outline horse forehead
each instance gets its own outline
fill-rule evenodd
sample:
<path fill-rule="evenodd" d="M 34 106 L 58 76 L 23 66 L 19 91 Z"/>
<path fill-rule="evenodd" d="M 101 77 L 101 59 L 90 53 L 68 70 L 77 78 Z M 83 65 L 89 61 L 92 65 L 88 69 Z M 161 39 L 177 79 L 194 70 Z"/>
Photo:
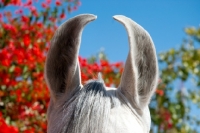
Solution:
<path fill-rule="evenodd" d="M 135 114 L 132 112 L 127 108 L 123 106 L 121 106 L 111 109 L 109 119 L 108 129 L 110 133 L 111 132 L 124 133 L 124 132 L 129 133 L 143 133 L 148 131 L 148 128 L 141 117 L 139 115 Z"/>
<path fill-rule="evenodd" d="M 151 121 L 150 114 L 148 106 L 143 110 L 143 115 L 141 116 L 134 111 L 135 110 L 134 108 L 130 108 L 124 104 L 120 104 L 122 105 L 111 109 L 110 116 L 110 124 L 115 123 L 117 121 L 119 121 L 117 125 L 119 126 L 115 128 L 118 130 L 121 130 L 116 128 L 118 128 L 123 127 L 121 128 L 127 130 L 125 131 L 121 131 L 124 132 L 128 133 L 131 132 L 147 132 L 145 131 L 149 132 Z M 117 88 L 113 87 L 106 87 L 106 91 L 111 95 L 116 96 L 117 90 Z M 120 102 L 121 103 L 121 100 L 118 96 L 118 99 Z M 131 131 L 126 131 L 129 130 Z M 110 126 L 112 126 L 111 124 Z M 124 128 L 125 127 L 127 128 Z"/>

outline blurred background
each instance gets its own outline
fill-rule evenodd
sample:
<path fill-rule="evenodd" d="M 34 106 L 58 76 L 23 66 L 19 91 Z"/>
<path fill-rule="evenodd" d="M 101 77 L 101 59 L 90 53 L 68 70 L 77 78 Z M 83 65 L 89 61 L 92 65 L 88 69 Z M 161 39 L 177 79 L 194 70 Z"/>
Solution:
<path fill-rule="evenodd" d="M 200 115 L 200 51 L 199 47 L 200 41 L 200 1 L 194 0 L 189 1 L 185 0 L 167 1 L 150 0 L 132 1 L 131 0 L 123 1 L 60 0 L 47 0 L 43 1 L 35 0 L 0 0 L 0 133 L 42 133 L 46 132 L 47 125 L 46 118 L 46 110 L 48 106 L 49 98 L 49 92 L 43 76 L 45 58 L 54 32 L 59 25 L 65 21 L 79 14 L 88 13 L 96 15 L 98 19 L 86 26 L 83 32 L 79 58 L 83 83 L 89 79 L 96 78 L 97 73 L 101 72 L 107 86 L 118 86 L 123 68 L 128 52 L 128 37 L 125 28 L 111 17 L 117 15 L 124 15 L 132 19 L 146 29 L 150 34 L 155 44 L 160 69 L 160 78 L 158 87 L 150 105 L 152 121 L 151 130 L 152 133 L 200 133 Z"/>

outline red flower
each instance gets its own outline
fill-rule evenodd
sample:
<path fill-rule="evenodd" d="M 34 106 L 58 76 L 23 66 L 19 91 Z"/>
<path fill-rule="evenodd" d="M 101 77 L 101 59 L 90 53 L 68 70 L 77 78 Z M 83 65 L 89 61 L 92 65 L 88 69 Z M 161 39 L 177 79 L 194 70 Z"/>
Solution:
<path fill-rule="evenodd" d="M 3 62 L 1 62 L 3 66 L 5 66 L 9 67 L 11 64 L 11 60 L 7 59 L 3 60 L 1 61 Z"/>
<path fill-rule="evenodd" d="M 23 16 L 21 17 L 22 21 L 22 22 L 27 23 L 29 22 L 29 18 L 25 16 Z"/>
<path fill-rule="evenodd" d="M 4 75 L 3 82 L 5 85 L 9 85 L 10 81 L 10 77 L 8 75 Z"/>
<path fill-rule="evenodd" d="M 8 45 L 8 49 L 12 51 L 15 49 L 14 42 L 13 41 L 9 41 Z"/>
<path fill-rule="evenodd" d="M 35 63 L 34 62 L 35 59 L 34 56 L 31 51 L 28 51 L 26 55 L 28 61 Z"/>
<path fill-rule="evenodd" d="M 61 2 L 58 0 L 56 0 L 56 5 L 59 6 L 61 5 Z"/>
<path fill-rule="evenodd" d="M 30 6 L 29 8 L 33 15 L 37 17 L 38 17 L 38 13 L 35 7 L 36 6 Z"/>
<path fill-rule="evenodd" d="M 14 51 L 15 57 L 17 58 L 17 62 L 20 64 L 22 64 L 24 62 L 25 56 L 25 51 L 22 49 L 18 49 Z"/>
<path fill-rule="evenodd" d="M 23 10 L 21 9 L 17 10 L 14 12 L 17 14 L 22 14 L 23 12 Z"/>
<path fill-rule="evenodd" d="M 164 91 L 162 90 L 157 89 L 156 92 L 158 95 L 163 96 L 164 95 Z"/>
<path fill-rule="evenodd" d="M 22 6 L 27 7 L 31 6 L 33 2 L 32 0 L 28 0 L 23 4 L 22 5 Z"/>
<path fill-rule="evenodd" d="M 31 6 L 32 4 L 32 0 L 27 0 L 29 1 L 25 4 L 28 6 Z"/>
<path fill-rule="evenodd" d="M 80 65 L 83 67 L 87 66 L 87 61 L 88 60 L 84 59 L 79 58 Z"/>
<path fill-rule="evenodd" d="M 3 26 L 5 29 L 10 31 L 14 33 L 17 33 L 17 31 L 16 27 L 13 26 L 9 24 L 3 24 Z"/>
<path fill-rule="evenodd" d="M 47 4 L 43 2 L 42 5 L 43 8 L 47 8 L 49 6 Z"/>
<path fill-rule="evenodd" d="M 0 12 L 0 21 L 2 21 L 3 16 Z"/>
<path fill-rule="evenodd" d="M 43 24 L 40 22 L 38 22 L 37 25 L 39 28 L 42 28 Z"/>
<path fill-rule="evenodd" d="M 0 113 L 0 133 L 19 133 L 19 131 L 16 127 L 7 125 L 3 118 L 1 111 Z"/>
<path fill-rule="evenodd" d="M 28 129 L 23 132 L 25 133 L 35 133 L 35 129 L 33 128 L 29 129 Z"/>
<path fill-rule="evenodd" d="M 77 6 L 74 6 L 73 9 L 75 12 L 77 10 Z"/>
<path fill-rule="evenodd" d="M 102 67 L 109 66 L 109 65 L 108 61 L 104 60 L 100 60 L 101 65 Z"/>
<path fill-rule="evenodd" d="M 30 36 L 26 34 L 23 38 L 23 42 L 25 46 L 29 46 L 29 45 L 31 42 Z"/>
<path fill-rule="evenodd" d="M 122 62 L 118 62 L 112 65 L 114 65 L 114 66 L 118 68 L 118 67 L 122 67 L 123 63 Z"/>
<path fill-rule="evenodd" d="M 62 13 L 61 15 L 60 13 L 60 18 L 63 19 L 66 17 L 64 13 Z"/>
<path fill-rule="evenodd" d="M 79 2 L 78 0 L 77 5 L 80 6 L 81 4 L 80 0 Z"/>
<path fill-rule="evenodd" d="M 0 54 L 0 61 L 3 66 L 5 66 L 9 67 L 11 64 L 11 55 L 8 50 L 5 49 L 1 51 Z"/>
<path fill-rule="evenodd" d="M 10 3 L 14 5 L 20 5 L 21 4 L 21 0 L 11 0 L 11 2 Z"/>
<path fill-rule="evenodd" d="M 41 52 L 38 46 L 36 44 L 33 48 L 33 54 L 39 57 L 41 56 Z"/>
<path fill-rule="evenodd" d="M 20 67 L 16 66 L 14 70 L 15 76 L 19 76 L 20 75 L 22 71 Z"/>
<path fill-rule="evenodd" d="M 51 2 L 51 0 L 46 0 L 46 3 L 50 4 Z"/>

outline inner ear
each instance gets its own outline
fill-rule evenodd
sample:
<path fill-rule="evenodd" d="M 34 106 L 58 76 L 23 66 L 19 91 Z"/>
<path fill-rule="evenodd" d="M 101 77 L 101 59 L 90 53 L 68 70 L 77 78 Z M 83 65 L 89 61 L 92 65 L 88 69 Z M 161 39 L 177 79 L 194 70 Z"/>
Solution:
<path fill-rule="evenodd" d="M 62 24 L 56 31 L 51 41 L 50 49 L 49 49 L 46 61 L 45 68 L 45 76 L 51 95 L 54 99 L 56 99 L 62 95 L 64 93 L 70 94 L 72 90 L 73 90 L 78 87 L 81 86 L 81 82 L 80 69 L 78 61 L 78 56 L 80 45 L 81 40 L 81 36 L 84 26 L 91 21 L 95 20 L 96 18 L 97 17 L 91 14 L 82 14 L 70 19 Z"/>
<path fill-rule="evenodd" d="M 118 15 L 114 16 L 114 20 L 115 19 L 124 25 L 128 34 L 129 44 L 129 52 L 122 75 L 121 80 L 119 87 L 124 95 L 128 98 L 132 105 L 137 107 L 143 110 L 148 105 L 153 94 L 154 93 L 157 86 L 158 76 L 158 66 L 155 48 L 152 40 L 150 36 L 146 30 L 138 24 L 129 18 L 126 17 L 121 15 Z"/>

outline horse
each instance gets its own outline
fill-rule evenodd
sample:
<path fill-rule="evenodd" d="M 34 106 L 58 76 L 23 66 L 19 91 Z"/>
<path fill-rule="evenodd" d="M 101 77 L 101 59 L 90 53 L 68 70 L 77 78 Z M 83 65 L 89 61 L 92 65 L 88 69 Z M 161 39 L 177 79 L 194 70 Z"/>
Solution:
<path fill-rule="evenodd" d="M 116 15 L 112 17 L 119 22 L 125 27 L 128 34 L 129 44 L 129 51 L 119 85 L 117 88 L 111 87 L 106 87 L 100 73 L 97 79 L 88 81 L 85 85 L 82 85 L 81 80 L 81 76 L 78 58 L 82 32 L 85 25 L 97 18 L 94 14 L 81 14 L 68 20 L 58 27 L 51 41 L 45 64 L 45 77 L 50 93 L 50 101 L 47 112 L 47 120 L 48 124 L 47 131 L 49 133 L 145 133 L 150 132 L 151 120 L 149 108 L 148 106 L 157 86 L 158 80 L 158 66 L 155 47 L 153 42 L 149 34 L 145 29 L 128 17 L 121 15 Z"/>

